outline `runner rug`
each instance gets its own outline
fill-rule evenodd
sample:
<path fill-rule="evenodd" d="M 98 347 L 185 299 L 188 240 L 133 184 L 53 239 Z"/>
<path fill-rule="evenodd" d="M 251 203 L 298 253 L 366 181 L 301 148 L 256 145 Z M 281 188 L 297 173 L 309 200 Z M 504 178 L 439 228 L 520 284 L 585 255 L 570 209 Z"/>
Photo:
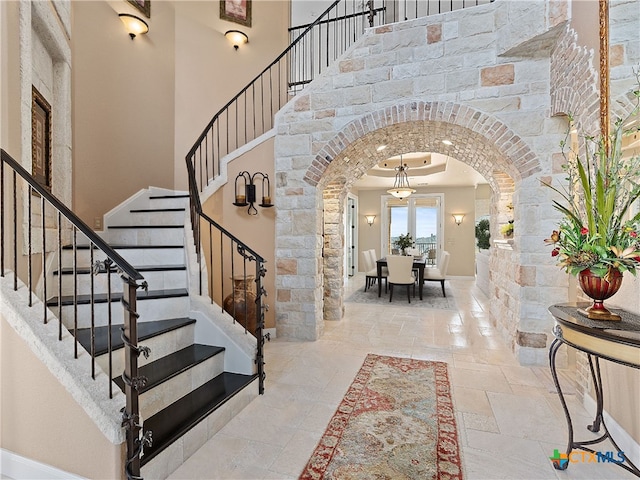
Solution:
<path fill-rule="evenodd" d="M 459 480 L 463 478 L 456 424 L 446 363 L 375 355 L 369 354 L 333 417 L 299 479 L 342 479 L 357 480 L 382 479 Z"/>

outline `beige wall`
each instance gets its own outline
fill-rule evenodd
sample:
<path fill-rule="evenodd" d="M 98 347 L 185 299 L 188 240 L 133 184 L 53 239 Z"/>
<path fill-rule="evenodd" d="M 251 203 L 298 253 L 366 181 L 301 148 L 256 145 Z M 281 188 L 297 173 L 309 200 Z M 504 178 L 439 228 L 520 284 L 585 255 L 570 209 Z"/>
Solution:
<path fill-rule="evenodd" d="M 175 70 L 176 87 L 175 102 L 176 123 L 175 128 L 175 184 L 178 189 L 187 189 L 185 157 L 195 141 L 215 114 L 273 61 L 288 46 L 289 1 L 259 1 L 252 2 L 252 27 L 246 27 L 219 19 L 219 2 L 183 1 L 175 2 L 175 15 L 176 19 Z M 230 29 L 239 29 L 249 36 L 249 43 L 235 50 L 224 36 L 224 32 Z"/>
<path fill-rule="evenodd" d="M 131 40 L 118 16 L 119 11 L 133 12 L 132 7 L 125 2 L 101 2 L 82 1 L 73 3 L 73 47 L 74 197 L 74 211 L 92 227 L 94 220 L 142 188 L 152 186 L 173 188 L 174 76 L 174 25 L 173 4 L 169 2 L 153 2 L 150 24 L 150 33 Z"/>
<path fill-rule="evenodd" d="M 34 460 L 87 478 L 98 479 L 120 479 L 124 471 L 122 446 L 113 444 L 107 440 L 84 411 L 50 372 L 35 356 L 4 318 L 0 318 L 0 364 L 2 368 L 0 376 L 0 444 L 2 448 Z"/>
<path fill-rule="evenodd" d="M 448 275 L 455 276 L 475 276 L 475 242 L 474 238 L 475 196 L 475 187 L 449 187 L 447 188 L 427 188 L 417 189 L 417 194 L 424 193 L 444 193 L 443 223 L 444 227 L 444 237 L 443 248 L 451 253 Z M 382 240 L 381 235 L 381 195 L 386 195 L 386 190 L 362 190 L 353 193 L 358 196 L 358 223 L 359 233 L 358 240 L 359 270 L 364 271 L 360 252 L 373 248 L 380 257 Z M 452 213 L 464 213 L 465 217 L 461 225 L 457 226 L 452 218 Z M 369 227 L 363 215 L 376 214 L 374 226 Z"/>
<path fill-rule="evenodd" d="M 259 171 L 268 175 L 271 180 L 271 193 L 273 198 L 275 189 L 274 170 L 274 141 L 272 137 L 235 159 L 228 166 L 228 182 L 203 204 L 203 210 L 214 220 L 220 223 L 232 234 L 252 248 L 266 260 L 265 267 L 267 271 L 264 281 L 268 296 L 263 301 L 270 305 L 270 309 L 265 315 L 265 328 L 275 328 L 275 273 L 276 269 L 275 260 L 275 208 L 263 208 L 256 205 L 259 215 L 251 216 L 247 214 L 247 207 L 237 207 L 233 206 L 235 190 L 235 179 L 238 173 L 245 170 L 252 174 Z M 209 256 L 206 250 L 209 241 L 204 237 L 209 232 L 203 228 L 203 244 L 205 248 L 205 255 Z M 220 292 L 214 292 L 214 299 L 222 305 Z M 261 197 L 261 185 L 256 186 L 256 196 Z M 225 271 L 230 272 L 230 265 L 225 265 Z"/>
<path fill-rule="evenodd" d="M 18 160 L 21 154 L 20 141 L 20 96 L 20 82 L 19 49 L 14 47 L 19 44 L 18 19 L 18 2 L 0 2 L 0 60 L 0 146 Z"/>
<path fill-rule="evenodd" d="M 598 68 L 599 56 L 599 2 L 596 0 L 572 0 L 571 5 L 571 27 L 577 32 L 578 38 L 578 43 L 594 50 L 595 67 Z"/>
<path fill-rule="evenodd" d="M 152 3 L 149 33 L 130 40 L 116 14 L 123 12 L 136 13 L 125 1 L 73 1 L 74 109 L 74 209 L 89 224 L 139 190 L 151 186 L 187 190 L 185 156 L 212 116 L 283 51 L 287 44 L 288 2 L 270 1 L 253 2 L 253 23 L 251 28 L 219 20 L 219 2 L 183 1 L 178 2 L 160 1 Z M 248 34 L 251 41 L 236 52 L 223 35 L 227 29 L 242 29 Z"/>

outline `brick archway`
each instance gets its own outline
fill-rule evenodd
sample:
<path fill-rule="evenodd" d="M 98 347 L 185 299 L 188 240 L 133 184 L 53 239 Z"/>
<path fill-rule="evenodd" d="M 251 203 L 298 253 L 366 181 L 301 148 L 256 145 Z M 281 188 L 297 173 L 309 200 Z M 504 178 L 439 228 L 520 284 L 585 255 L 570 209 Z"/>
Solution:
<path fill-rule="evenodd" d="M 409 151 L 426 151 L 444 154 L 470 165 L 487 179 L 494 193 L 493 223 L 497 226 L 498 208 L 512 202 L 514 187 L 526 178 L 541 170 L 538 160 L 526 143 L 501 121 L 469 107 L 451 103 L 408 102 L 401 105 L 384 108 L 349 123 L 326 144 L 306 171 L 305 180 L 316 186 L 317 202 L 323 205 L 322 231 L 324 252 L 322 273 L 323 295 L 323 320 L 338 320 L 343 316 L 342 262 L 344 253 L 342 224 L 344 220 L 343 203 L 353 183 L 378 162 L 390 156 Z M 496 256 L 506 257 L 494 263 L 509 261 L 514 272 L 520 270 L 519 256 L 500 252 Z M 445 138 L 452 140 L 454 144 L 449 148 L 440 141 Z M 377 152 L 376 147 L 381 144 L 389 145 L 384 152 Z"/>

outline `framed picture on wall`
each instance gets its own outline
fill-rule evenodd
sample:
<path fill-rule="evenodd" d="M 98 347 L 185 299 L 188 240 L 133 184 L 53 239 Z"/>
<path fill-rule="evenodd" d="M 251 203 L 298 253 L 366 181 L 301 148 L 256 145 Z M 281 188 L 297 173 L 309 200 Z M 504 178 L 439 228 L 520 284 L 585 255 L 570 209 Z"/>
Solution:
<path fill-rule="evenodd" d="M 32 85 L 32 174 L 39 183 L 50 191 L 51 189 L 51 107 L 42 94 Z"/>
<path fill-rule="evenodd" d="M 148 18 L 150 18 L 150 0 L 127 0 L 128 2 L 129 3 L 133 5 Z"/>
<path fill-rule="evenodd" d="M 251 6 L 252 0 L 220 0 L 220 19 L 237 23 L 251 28 Z"/>

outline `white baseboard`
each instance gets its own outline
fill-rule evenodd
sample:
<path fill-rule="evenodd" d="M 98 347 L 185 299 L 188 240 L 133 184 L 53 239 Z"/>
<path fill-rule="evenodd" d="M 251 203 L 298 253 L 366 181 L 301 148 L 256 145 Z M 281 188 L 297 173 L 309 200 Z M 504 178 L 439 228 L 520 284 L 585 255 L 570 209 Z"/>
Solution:
<path fill-rule="evenodd" d="M 640 445 L 618 424 L 614 418 L 605 411 L 604 410 L 603 415 L 608 431 L 620 448 L 631 461 L 636 465 L 640 465 Z M 596 401 L 589 395 L 584 395 L 583 405 L 590 412 L 596 412 Z M 613 448 L 608 441 L 603 444 L 603 449 L 609 449 Z M 591 448 L 597 449 L 597 445 Z"/>
<path fill-rule="evenodd" d="M 0 449 L 0 473 L 4 476 L 16 480 L 87 480 L 82 477 L 75 475 L 45 464 L 24 457 L 4 449 Z"/>

